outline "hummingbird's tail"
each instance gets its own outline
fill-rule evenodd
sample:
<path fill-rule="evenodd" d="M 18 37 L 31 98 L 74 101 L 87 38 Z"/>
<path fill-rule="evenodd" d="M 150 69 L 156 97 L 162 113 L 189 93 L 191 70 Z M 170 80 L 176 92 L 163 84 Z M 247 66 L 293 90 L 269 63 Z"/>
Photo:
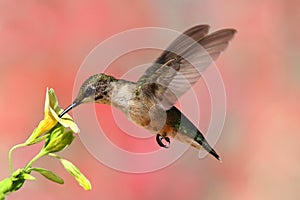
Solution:
<path fill-rule="evenodd" d="M 215 151 L 209 144 L 206 140 L 202 134 L 198 129 L 195 137 L 194 140 L 195 141 L 199 144 L 208 152 L 213 156 L 220 161 L 221 161 L 221 158 L 220 157 Z"/>
<path fill-rule="evenodd" d="M 209 144 L 203 135 L 193 123 L 182 113 L 174 106 L 171 109 L 167 110 L 167 127 L 172 127 L 173 131 L 174 129 L 176 133 L 177 134 L 175 138 L 176 138 L 180 141 L 185 142 L 192 145 L 194 147 L 198 149 L 202 147 L 213 156 L 221 162 L 221 158 Z"/>

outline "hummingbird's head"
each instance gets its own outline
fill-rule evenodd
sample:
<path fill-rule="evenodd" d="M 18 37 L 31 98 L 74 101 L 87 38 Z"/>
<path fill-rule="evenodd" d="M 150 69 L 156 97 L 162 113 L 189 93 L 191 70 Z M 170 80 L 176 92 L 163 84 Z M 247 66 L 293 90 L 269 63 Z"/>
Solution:
<path fill-rule="evenodd" d="M 83 103 L 90 103 L 94 102 L 101 103 L 105 104 L 110 102 L 110 93 L 112 89 L 111 83 L 117 80 L 114 77 L 103 74 L 97 74 L 90 76 L 82 85 L 77 96 L 71 105 L 70 105 L 58 116 L 61 117 L 66 113 L 75 107 Z"/>

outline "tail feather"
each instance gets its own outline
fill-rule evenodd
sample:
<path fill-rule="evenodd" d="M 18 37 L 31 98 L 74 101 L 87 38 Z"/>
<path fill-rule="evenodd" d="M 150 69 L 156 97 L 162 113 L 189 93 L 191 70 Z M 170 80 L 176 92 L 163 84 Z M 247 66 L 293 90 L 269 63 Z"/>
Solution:
<path fill-rule="evenodd" d="M 174 106 L 171 109 L 167 110 L 167 119 L 166 121 L 167 127 L 172 127 L 175 131 L 176 138 L 180 141 L 189 143 L 194 147 L 198 149 L 202 148 L 201 147 L 201 146 L 213 156 L 221 162 L 221 158 L 209 144 L 203 135 L 191 121 L 182 113 Z M 173 131 L 170 131 L 166 130 L 167 133 L 171 133 Z M 167 136 L 173 137 L 175 137 L 171 135 Z"/>

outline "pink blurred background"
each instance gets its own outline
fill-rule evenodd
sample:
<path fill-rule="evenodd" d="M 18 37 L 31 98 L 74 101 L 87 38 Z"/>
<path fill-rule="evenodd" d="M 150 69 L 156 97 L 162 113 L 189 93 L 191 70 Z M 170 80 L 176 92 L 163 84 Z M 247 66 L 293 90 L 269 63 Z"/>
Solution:
<path fill-rule="evenodd" d="M 169 28 L 182 31 L 196 24 L 210 24 L 213 30 L 228 27 L 237 29 L 238 33 L 227 50 L 217 62 L 224 80 L 227 94 L 227 115 L 223 132 L 216 146 L 223 159 L 222 165 L 210 157 L 199 161 L 197 151 L 190 149 L 177 161 L 167 168 L 147 174 L 126 174 L 111 169 L 100 163 L 89 154 L 81 143 L 79 137 L 74 142 L 62 155 L 76 164 L 92 182 L 93 191 L 83 191 L 55 159 L 47 158 L 43 159 L 36 164 L 53 170 L 65 179 L 65 185 L 54 184 L 37 175 L 37 181 L 27 182 L 21 190 L 10 195 L 7 199 L 75 199 L 226 199 L 300 199 L 300 171 L 300 109 L 299 105 L 300 91 L 300 31 L 299 27 L 300 15 L 300 2 L 295 0 L 286 1 L 282 0 L 222 1 L 213 0 L 165 1 L 60 1 L 56 0 L 28 1 L 2 0 L 0 4 L 0 107 L 0 131 L 1 135 L 0 152 L 0 179 L 9 175 L 7 153 L 14 144 L 23 142 L 42 118 L 46 86 L 54 88 L 62 106 L 67 106 L 72 100 L 73 83 L 78 69 L 86 55 L 100 42 L 113 35 L 132 28 L 155 26 Z M 36 147 L 15 151 L 14 158 L 14 167 L 21 167 L 31 158 Z M 118 71 L 112 71 L 113 75 L 118 75 Z"/>

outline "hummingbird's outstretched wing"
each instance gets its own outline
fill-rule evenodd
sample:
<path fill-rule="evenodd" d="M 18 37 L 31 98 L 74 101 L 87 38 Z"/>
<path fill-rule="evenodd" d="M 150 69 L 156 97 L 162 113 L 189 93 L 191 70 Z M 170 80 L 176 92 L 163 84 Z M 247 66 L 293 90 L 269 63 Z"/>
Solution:
<path fill-rule="evenodd" d="M 150 92 L 159 100 L 166 110 L 172 107 L 179 97 L 185 93 L 192 85 L 198 81 L 202 73 L 213 61 L 217 59 L 221 52 L 225 50 L 229 42 L 233 37 L 236 31 L 233 29 L 224 29 L 208 34 L 209 29 L 209 25 L 199 25 L 189 29 L 173 41 L 170 45 L 155 62 L 153 65 L 148 68 L 142 77 L 137 81 L 140 85 L 137 90 L 148 93 Z"/>

